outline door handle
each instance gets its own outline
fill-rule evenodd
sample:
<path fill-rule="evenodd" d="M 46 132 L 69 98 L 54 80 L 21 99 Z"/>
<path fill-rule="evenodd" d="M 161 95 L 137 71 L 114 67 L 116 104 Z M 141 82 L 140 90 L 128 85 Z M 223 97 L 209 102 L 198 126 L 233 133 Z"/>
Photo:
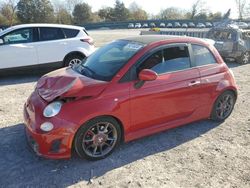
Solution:
<path fill-rule="evenodd" d="M 188 86 L 190 87 L 198 85 L 202 82 L 199 81 L 193 81 L 189 83 Z"/>

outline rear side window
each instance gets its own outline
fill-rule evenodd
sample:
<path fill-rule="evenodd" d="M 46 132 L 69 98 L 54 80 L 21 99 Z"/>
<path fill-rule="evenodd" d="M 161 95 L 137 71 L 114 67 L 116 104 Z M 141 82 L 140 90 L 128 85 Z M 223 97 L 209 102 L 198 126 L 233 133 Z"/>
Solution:
<path fill-rule="evenodd" d="M 57 40 L 65 38 L 63 33 L 61 29 L 59 28 L 43 27 L 41 27 L 40 30 L 40 41 L 44 41 Z"/>
<path fill-rule="evenodd" d="M 72 38 L 76 37 L 79 32 L 79 30 L 73 29 L 65 29 L 64 27 L 63 31 L 67 38 Z"/>
<path fill-rule="evenodd" d="M 143 62 L 137 71 L 138 72 L 139 72 L 143 69 L 150 69 L 154 71 L 159 74 L 164 74 L 164 73 L 176 71 L 183 70 L 190 68 L 191 65 L 189 56 L 188 47 L 186 46 L 180 46 L 176 47 L 171 47 L 164 49 L 158 51 L 153 54 Z"/>
<path fill-rule="evenodd" d="M 198 45 L 192 45 L 194 59 L 196 66 L 201 66 L 205 65 L 214 64 L 216 63 L 216 61 L 214 57 L 211 53 L 206 47 Z"/>

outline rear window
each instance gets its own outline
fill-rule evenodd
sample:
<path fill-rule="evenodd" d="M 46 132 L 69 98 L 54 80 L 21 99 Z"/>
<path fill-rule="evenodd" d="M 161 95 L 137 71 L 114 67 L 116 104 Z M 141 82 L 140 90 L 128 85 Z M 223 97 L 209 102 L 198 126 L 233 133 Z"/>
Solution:
<path fill-rule="evenodd" d="M 73 29 L 68 29 L 64 28 L 63 31 L 67 38 L 71 38 L 76 37 L 79 32 L 79 30 Z"/>
<path fill-rule="evenodd" d="M 61 39 L 65 38 L 63 33 L 61 29 L 59 28 L 43 27 L 41 27 L 40 30 L 40 41 L 58 40 Z"/>
<path fill-rule="evenodd" d="M 236 33 L 232 31 L 228 31 L 212 30 L 214 31 L 210 31 L 208 34 L 208 38 L 218 41 L 235 41 L 236 39 Z"/>

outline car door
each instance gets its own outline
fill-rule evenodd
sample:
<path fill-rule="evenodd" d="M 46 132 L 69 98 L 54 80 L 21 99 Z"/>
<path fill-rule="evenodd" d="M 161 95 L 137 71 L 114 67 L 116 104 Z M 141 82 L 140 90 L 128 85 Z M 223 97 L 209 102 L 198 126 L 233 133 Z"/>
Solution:
<path fill-rule="evenodd" d="M 0 45 L 0 69 L 19 67 L 37 65 L 38 60 L 37 58 L 37 54 L 34 41 L 34 29 L 32 28 L 21 28 L 23 29 L 18 29 L 10 32 L 0 37 L 3 41 L 3 44 Z"/>
<path fill-rule="evenodd" d="M 181 119 L 190 118 L 195 111 L 199 107 L 198 101 L 199 97 L 198 93 L 200 81 L 199 72 L 197 68 L 191 67 L 191 63 L 189 55 L 188 44 L 178 44 L 176 45 L 168 46 L 153 53 L 136 67 L 137 74 L 144 69 L 150 69 L 159 74 L 157 80 L 145 82 L 144 85 L 139 88 L 135 88 L 134 85 L 137 81 L 132 82 L 130 88 L 130 97 L 131 119 L 131 132 L 141 129 L 144 129 L 152 126 L 156 127 L 172 121 L 177 121 Z"/>
<path fill-rule="evenodd" d="M 41 64 L 52 63 L 58 63 L 62 62 L 65 56 L 66 42 L 64 39 L 65 39 L 65 37 L 61 29 L 62 28 L 50 27 L 40 27 L 39 30 L 39 42 L 36 43 L 36 45 L 38 53 L 38 62 L 41 66 Z"/>
<path fill-rule="evenodd" d="M 201 83 L 200 88 L 201 86 L 200 92 L 199 90 L 200 96 L 200 105 L 204 107 L 201 110 L 201 114 L 203 110 L 205 112 L 202 114 L 210 114 L 212 105 L 213 105 L 214 96 L 216 95 L 217 89 L 218 86 L 220 81 L 224 79 L 225 74 L 225 70 L 223 66 L 217 62 L 214 56 L 211 52 L 207 47 L 195 44 L 192 44 L 192 50 L 193 60 L 195 65 L 198 69 L 200 73 Z"/>

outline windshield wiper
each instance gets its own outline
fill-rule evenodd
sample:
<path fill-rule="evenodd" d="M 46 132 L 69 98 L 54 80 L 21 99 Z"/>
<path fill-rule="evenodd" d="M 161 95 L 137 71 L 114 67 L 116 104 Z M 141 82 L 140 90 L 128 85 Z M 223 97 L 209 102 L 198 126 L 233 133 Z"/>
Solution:
<path fill-rule="evenodd" d="M 87 66 L 81 64 L 80 66 L 89 71 L 92 75 L 96 75 L 95 71 L 94 71 Z"/>

